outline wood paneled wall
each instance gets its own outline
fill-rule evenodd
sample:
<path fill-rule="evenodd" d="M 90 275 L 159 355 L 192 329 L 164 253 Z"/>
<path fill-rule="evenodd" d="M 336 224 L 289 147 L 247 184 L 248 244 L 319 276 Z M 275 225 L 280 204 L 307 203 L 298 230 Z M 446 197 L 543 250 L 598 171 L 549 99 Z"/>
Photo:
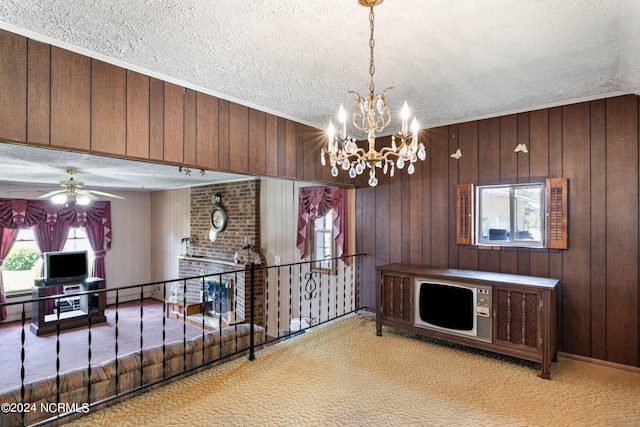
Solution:
<path fill-rule="evenodd" d="M 322 131 L 218 98 L 8 32 L 0 31 L 0 140 L 136 159 L 258 176 L 290 178 L 331 183 L 348 183 L 345 175 L 333 179 L 328 167 L 322 168 L 317 161 L 324 136 Z"/>
<path fill-rule="evenodd" d="M 558 278 L 563 281 L 558 293 L 558 342 L 560 351 L 633 366 L 640 366 L 639 219 L 639 101 L 637 96 L 629 95 L 430 129 L 421 133 L 429 151 L 427 160 L 419 164 L 414 175 L 408 176 L 404 171 L 390 181 L 388 177 L 381 178 L 378 187 L 357 189 L 357 251 L 375 255 L 366 259 L 368 266 L 363 270 L 366 306 L 375 307 L 375 265 L 397 262 Z M 569 250 L 523 249 L 483 250 L 476 247 L 456 244 L 455 197 L 457 183 L 492 184 L 537 181 L 547 177 L 566 177 L 569 182 Z M 530 153 L 515 153 L 514 149 L 518 143 L 526 143 Z M 449 156 L 459 147 L 463 155 L 458 161 Z"/>

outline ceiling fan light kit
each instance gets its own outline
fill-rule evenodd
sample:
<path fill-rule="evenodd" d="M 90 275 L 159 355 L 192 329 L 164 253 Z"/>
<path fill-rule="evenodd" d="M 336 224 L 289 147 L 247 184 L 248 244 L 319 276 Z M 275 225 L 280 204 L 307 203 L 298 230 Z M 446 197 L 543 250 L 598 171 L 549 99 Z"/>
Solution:
<path fill-rule="evenodd" d="M 124 197 L 108 193 L 95 190 L 84 189 L 84 183 L 74 179 L 74 175 L 77 173 L 77 169 L 67 168 L 66 172 L 72 176 L 69 179 L 60 181 L 61 190 L 56 190 L 37 197 L 41 199 L 51 198 L 52 203 L 62 205 L 88 205 L 93 200 L 98 200 L 98 195 L 119 199 L 124 199 Z"/>

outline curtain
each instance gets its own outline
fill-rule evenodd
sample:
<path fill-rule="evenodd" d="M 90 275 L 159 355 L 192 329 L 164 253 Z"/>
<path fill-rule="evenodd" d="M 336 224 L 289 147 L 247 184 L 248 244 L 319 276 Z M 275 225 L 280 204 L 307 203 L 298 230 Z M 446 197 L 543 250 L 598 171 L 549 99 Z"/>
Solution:
<path fill-rule="evenodd" d="M 110 201 L 94 201 L 90 205 L 82 206 L 78 205 L 66 207 L 54 204 L 48 200 L 36 200 L 0 198 L 0 227 L 7 229 L 33 228 L 36 241 L 41 252 L 62 250 L 70 227 L 84 227 L 96 258 L 91 275 L 106 279 L 104 271 L 104 256 L 111 247 L 111 228 Z M 62 292 L 62 287 L 54 287 L 46 291 L 46 295 L 53 295 Z M 53 310 L 53 300 L 45 303 L 45 314 L 51 314 Z M 5 298 L 3 291 L 0 298 Z"/>
<path fill-rule="evenodd" d="M 67 239 L 70 226 L 59 221 L 49 223 L 47 222 L 42 222 L 32 227 L 34 232 L 34 236 L 42 256 L 44 252 L 58 251 L 62 250 Z M 56 286 L 54 287 L 47 287 L 44 291 L 46 296 L 61 294 L 63 291 L 63 286 Z M 54 313 L 54 299 L 45 300 L 44 310 L 45 315 Z M 41 277 L 43 274 L 43 270 L 41 270 Z"/>
<path fill-rule="evenodd" d="M 6 303 L 6 296 L 3 285 L 2 278 L 2 267 L 4 260 L 8 254 L 16 239 L 19 230 L 4 227 L 0 227 L 1 230 L 0 235 L 0 303 Z M 6 311 L 6 307 L 3 306 L 0 310 L 0 321 L 5 320 L 7 316 Z"/>
<path fill-rule="evenodd" d="M 308 224 L 325 215 L 333 209 L 335 213 L 334 224 L 334 231 L 335 241 L 340 251 L 340 255 L 346 255 L 348 246 L 348 236 L 347 225 L 348 221 L 347 210 L 347 193 L 346 189 L 330 186 L 316 186 L 314 187 L 300 187 L 298 197 L 299 201 L 298 212 L 298 228 L 296 244 L 300 252 L 300 259 L 305 259 L 305 243 Z M 345 263 L 349 264 L 349 259 L 342 259 Z"/>

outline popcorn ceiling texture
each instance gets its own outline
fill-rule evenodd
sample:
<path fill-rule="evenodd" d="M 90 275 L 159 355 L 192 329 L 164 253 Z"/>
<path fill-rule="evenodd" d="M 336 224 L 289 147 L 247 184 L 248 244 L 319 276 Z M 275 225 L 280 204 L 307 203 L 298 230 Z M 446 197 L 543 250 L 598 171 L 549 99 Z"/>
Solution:
<path fill-rule="evenodd" d="M 342 103 L 353 108 L 353 98 L 346 91 L 366 92 L 369 79 L 369 13 L 354 0 L 326 0 L 318 2 L 275 0 L 244 2 L 201 0 L 6 0 L 0 3 L 0 27 L 39 40 L 323 129 Z M 640 39 L 640 2 L 629 0 L 592 1 L 588 0 L 509 2 L 498 0 L 471 2 L 393 0 L 376 7 L 375 38 L 376 92 L 395 86 L 389 94 L 390 105 L 395 112 L 406 98 L 424 128 L 481 118 L 624 93 L 640 93 L 640 56 L 636 54 Z"/>

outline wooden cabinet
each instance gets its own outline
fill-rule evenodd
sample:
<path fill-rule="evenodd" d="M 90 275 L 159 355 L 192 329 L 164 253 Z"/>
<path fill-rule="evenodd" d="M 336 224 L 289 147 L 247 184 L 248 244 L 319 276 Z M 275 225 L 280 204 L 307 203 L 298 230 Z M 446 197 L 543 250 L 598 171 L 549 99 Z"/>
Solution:
<path fill-rule="evenodd" d="M 376 325 L 376 334 L 381 335 L 383 325 L 507 355 L 541 363 L 541 378 L 550 379 L 550 362 L 556 358 L 556 302 L 555 289 L 560 281 L 556 279 L 466 270 L 432 268 L 403 264 L 393 264 L 379 267 L 379 278 L 377 286 Z M 482 313 L 486 324 L 491 324 L 490 338 L 461 334 L 441 328 L 433 328 L 423 325 L 416 321 L 415 316 L 419 316 L 416 306 L 419 302 L 416 290 L 416 278 L 421 282 L 432 280 L 472 288 L 477 286 L 491 289 L 491 305 L 488 313 L 486 304 L 478 296 L 478 305 L 482 304 Z M 487 316 L 491 316 L 490 323 Z"/>
<path fill-rule="evenodd" d="M 381 303 L 379 307 L 380 315 L 387 323 L 412 324 L 413 320 L 412 312 L 413 310 L 413 280 L 411 276 L 390 273 L 382 276 L 380 286 L 381 297 L 380 299 Z"/>
<path fill-rule="evenodd" d="M 78 303 L 71 302 L 68 311 L 52 314 L 45 314 L 45 306 L 46 286 L 33 286 L 32 297 L 37 300 L 32 303 L 32 317 L 30 327 L 31 332 L 39 336 L 57 331 L 80 327 L 86 327 L 90 324 L 105 322 L 106 318 L 104 313 L 105 303 L 105 293 L 91 292 L 105 288 L 105 281 L 101 278 L 91 277 L 79 284 L 79 292 L 64 294 L 57 298 L 59 311 L 62 302 L 74 301 L 77 297 Z"/>

